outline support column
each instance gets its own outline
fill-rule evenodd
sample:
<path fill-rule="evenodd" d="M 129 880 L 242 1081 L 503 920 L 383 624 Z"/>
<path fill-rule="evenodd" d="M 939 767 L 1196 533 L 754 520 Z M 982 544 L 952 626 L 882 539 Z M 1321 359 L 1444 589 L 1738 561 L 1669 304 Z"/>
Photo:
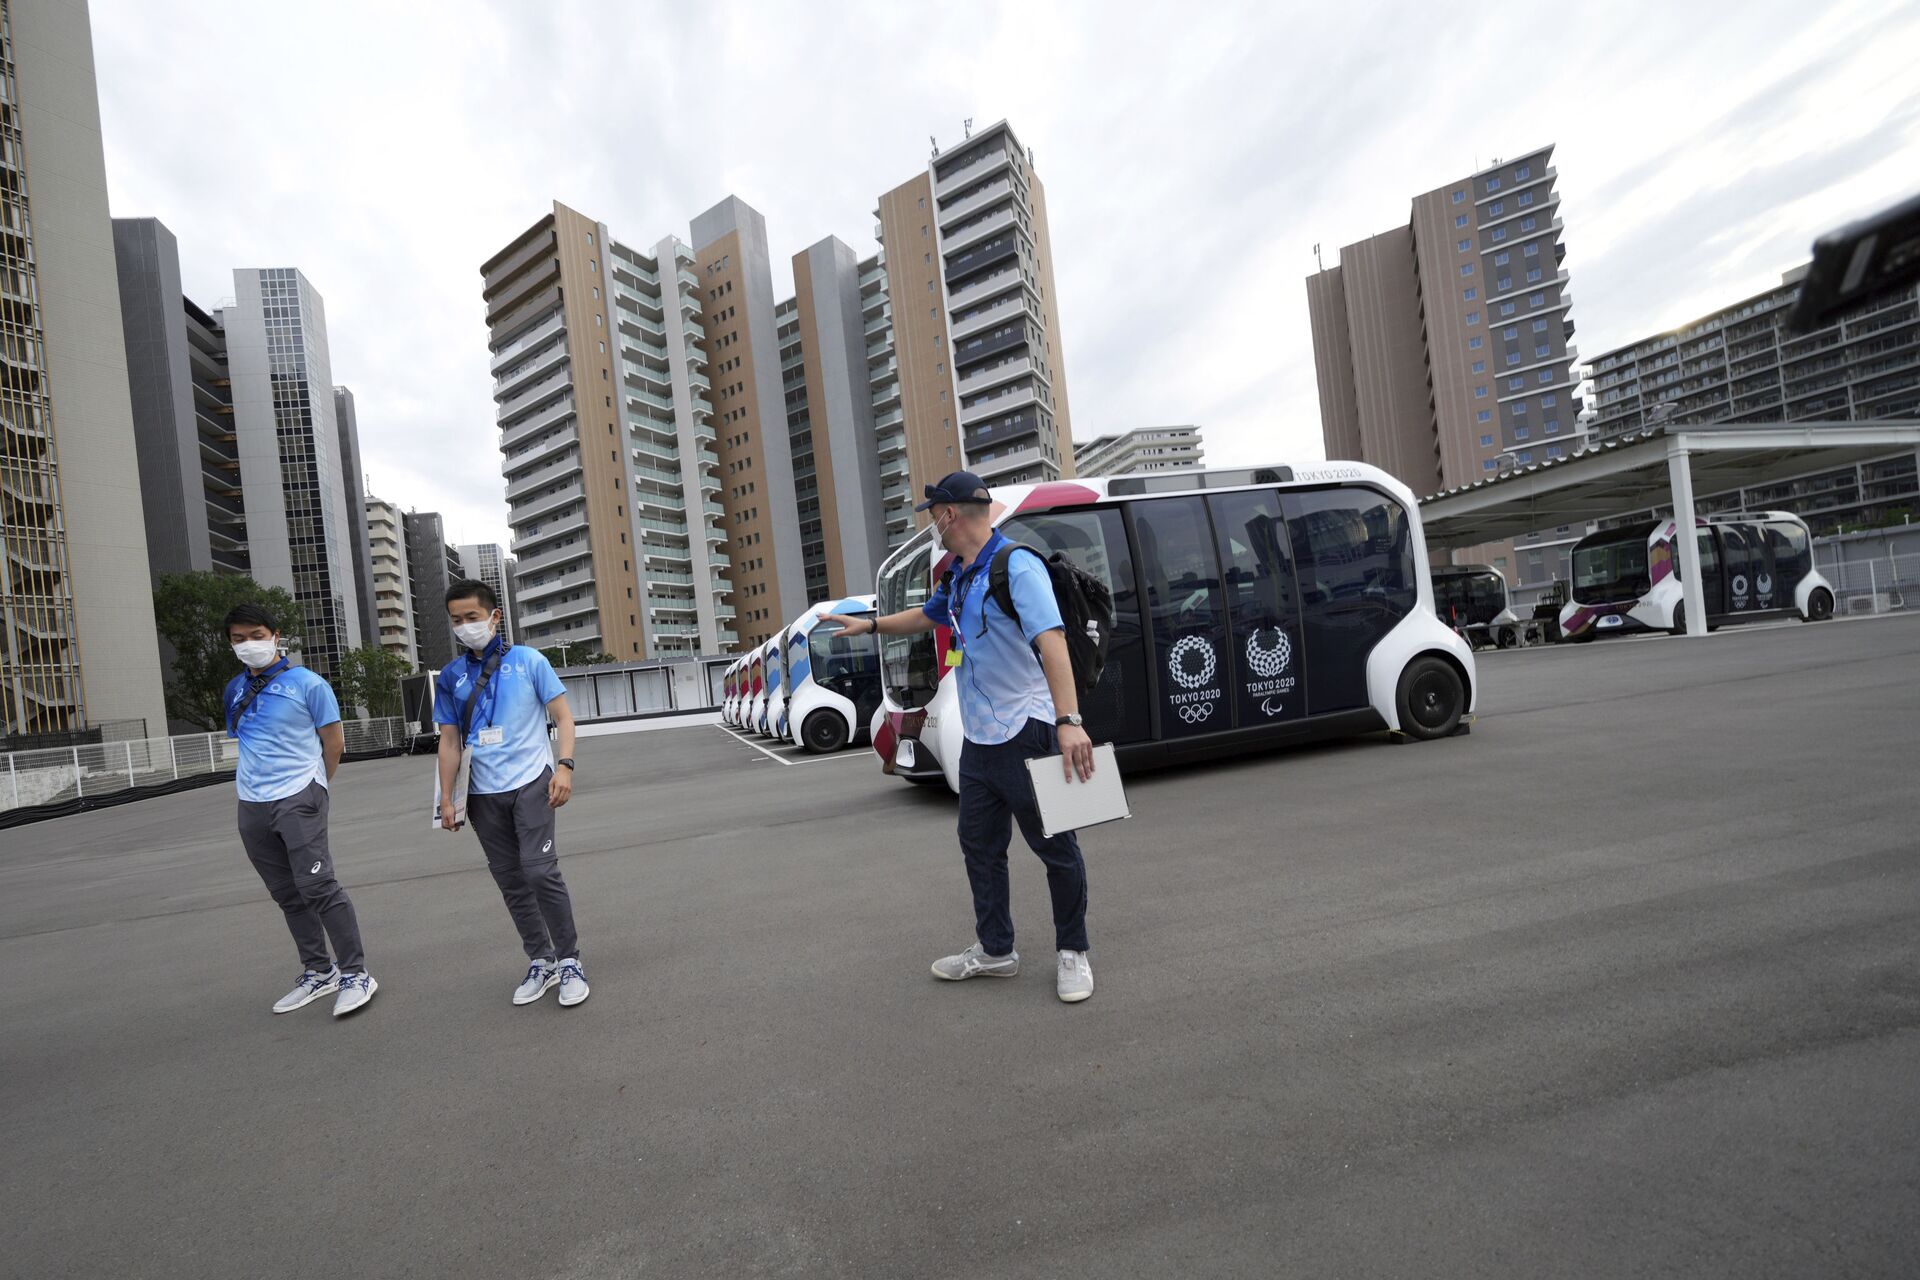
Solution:
<path fill-rule="evenodd" d="M 1688 636 L 1706 636 L 1707 628 L 1702 569 L 1699 551 L 1689 453 L 1683 436 L 1669 438 L 1668 449 L 1671 493 L 1676 531 L 1676 549 L 1682 585 L 1685 620 Z"/>

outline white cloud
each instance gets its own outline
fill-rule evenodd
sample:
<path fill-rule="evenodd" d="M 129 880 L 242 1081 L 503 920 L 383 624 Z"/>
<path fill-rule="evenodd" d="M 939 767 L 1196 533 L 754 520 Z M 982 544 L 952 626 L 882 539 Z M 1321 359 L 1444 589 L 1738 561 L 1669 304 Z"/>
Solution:
<path fill-rule="evenodd" d="M 336 380 L 355 388 L 373 490 L 403 504 L 442 511 L 459 540 L 506 540 L 477 266 L 559 198 L 649 245 L 731 191 L 766 214 L 781 289 L 788 255 L 831 233 L 869 252 L 875 198 L 923 164 L 929 135 L 955 142 L 962 118 L 1009 119 L 1035 151 L 1049 201 L 1066 366 L 1078 435 L 1177 420 L 1205 425 L 1210 458 L 1224 462 L 1319 456 L 1320 440 L 1303 282 L 1313 256 L 1404 221 L 1409 199 L 1500 155 L 1556 141 L 1576 323 L 1589 356 L 1768 285 L 1827 226 L 1910 192 L 1920 171 L 1920 118 L 1906 51 L 1920 46 L 1920 12 L 1898 4 L 1590 5 L 1469 29 L 1440 6 L 1167 6 L 1135 3 L 983 4 L 948 12 L 903 5 L 361 4 L 279 6 L 228 0 L 92 0 L 114 213 L 159 216 L 180 237 L 187 288 L 209 306 L 231 292 L 234 266 L 299 265 L 326 297 Z"/>

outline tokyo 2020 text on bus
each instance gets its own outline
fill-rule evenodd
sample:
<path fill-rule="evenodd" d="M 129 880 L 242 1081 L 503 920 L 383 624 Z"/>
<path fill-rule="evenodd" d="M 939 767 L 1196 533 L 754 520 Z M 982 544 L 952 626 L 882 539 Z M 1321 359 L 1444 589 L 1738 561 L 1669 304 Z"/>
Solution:
<path fill-rule="evenodd" d="M 1835 598 L 1830 584 L 1814 569 L 1809 529 L 1803 520 L 1789 512 L 1732 513 L 1696 521 L 1708 626 L 1796 616 L 1818 622 L 1832 616 Z M 1571 600 L 1561 611 L 1560 624 L 1566 639 L 1583 643 L 1601 635 L 1660 630 L 1684 634 L 1686 625 L 1676 522 L 1670 518 L 1640 522 L 1590 534 L 1575 544 L 1571 554 L 1572 576 Z"/>
<path fill-rule="evenodd" d="M 856 616 L 873 612 L 875 596 L 865 595 L 815 604 L 784 630 L 785 724 L 777 735 L 818 753 L 831 753 L 865 737 L 881 700 L 877 639 L 871 635 L 834 636 L 835 628 L 816 626 L 819 618 L 828 614 Z"/>
<path fill-rule="evenodd" d="M 1048 553 L 1059 552 L 1112 589 L 1116 612 L 1104 674 L 1080 705 L 1095 742 L 1114 742 L 1124 765 L 1170 763 L 1329 736 L 1392 729 L 1418 739 L 1451 735 L 1475 706 L 1477 683 L 1471 647 L 1436 615 L 1417 503 L 1411 491 L 1383 471 L 1361 463 L 1331 462 L 1293 467 L 1192 471 L 996 488 L 993 518 L 1004 535 Z M 874 747 L 891 772 L 918 781 L 943 780 L 955 790 L 962 738 L 955 670 L 945 664 L 949 634 L 881 637 L 883 701 L 874 726 Z M 924 604 L 951 562 L 924 529 L 885 560 L 878 576 L 878 609 L 884 614 Z"/>

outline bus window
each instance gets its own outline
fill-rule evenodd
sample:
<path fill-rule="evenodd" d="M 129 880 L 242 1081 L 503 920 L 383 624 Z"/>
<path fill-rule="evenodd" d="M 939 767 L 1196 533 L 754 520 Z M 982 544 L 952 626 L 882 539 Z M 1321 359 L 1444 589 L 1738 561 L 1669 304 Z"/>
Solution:
<path fill-rule="evenodd" d="M 1773 557 L 1776 600 L 1770 607 L 1780 608 L 1792 607 L 1796 585 L 1813 570 L 1806 528 L 1796 522 L 1776 520 L 1765 523 L 1764 536 Z"/>
<path fill-rule="evenodd" d="M 1299 585 L 1304 643 L 1311 658 L 1307 671 L 1307 712 L 1317 714 L 1368 705 L 1365 664 L 1373 645 L 1410 611 L 1417 599 L 1417 573 L 1413 558 L 1407 512 L 1383 493 L 1357 488 L 1286 493 L 1283 498 Z"/>
<path fill-rule="evenodd" d="M 1730 612 L 1744 612 L 1756 608 L 1753 589 L 1761 567 L 1757 564 L 1747 525 L 1724 523 L 1716 526 L 1722 542 L 1728 591 L 1728 608 Z"/>
<path fill-rule="evenodd" d="M 907 710 L 925 706 L 932 700 L 938 688 L 937 643 L 933 632 L 921 632 L 908 636 L 882 636 L 880 653 L 884 683 L 896 705 Z M 923 531 L 911 540 L 912 551 L 897 556 L 877 583 L 878 610 L 882 615 L 923 606 L 933 590 L 929 549 L 931 534 Z"/>
<path fill-rule="evenodd" d="M 1145 667 L 1145 651 L 1137 588 L 1122 517 L 1112 508 L 1082 508 L 1012 515 L 1000 527 L 1006 538 L 1032 546 L 1046 554 L 1061 552 L 1071 563 L 1101 581 L 1113 592 L 1115 617 L 1105 668 L 1099 685 L 1081 700 L 1081 709 L 1095 741 L 1123 743 L 1148 738 L 1151 728 Z"/>
<path fill-rule="evenodd" d="M 1219 544 L 1227 614 L 1232 629 L 1229 667 L 1238 725 L 1245 726 L 1298 718 L 1305 713 L 1304 689 L 1299 680 L 1304 663 L 1297 588 L 1288 534 L 1277 491 L 1269 489 L 1220 494 L 1209 498 Z"/>
<path fill-rule="evenodd" d="M 1214 545 L 1202 499 L 1194 496 L 1145 500 L 1130 504 L 1140 559 L 1140 577 L 1154 642 L 1153 649 L 1160 676 L 1160 737 L 1187 736 L 1229 728 L 1230 714 L 1223 705 L 1227 674 L 1221 667 L 1226 645 L 1222 594 Z"/>

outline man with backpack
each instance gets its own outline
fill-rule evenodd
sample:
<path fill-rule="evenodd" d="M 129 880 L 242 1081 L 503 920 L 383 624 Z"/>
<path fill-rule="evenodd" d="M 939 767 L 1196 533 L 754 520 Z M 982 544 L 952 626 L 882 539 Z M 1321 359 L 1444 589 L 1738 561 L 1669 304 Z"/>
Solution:
<path fill-rule="evenodd" d="M 1094 769 L 1091 740 L 1083 726 L 1068 641 L 1049 568 L 1037 552 L 999 554 L 1013 545 L 993 527 L 989 489 L 976 474 L 960 470 L 924 490 L 936 537 L 955 564 L 923 608 L 868 618 L 823 617 L 846 633 L 910 634 L 947 626 L 952 634 L 947 662 L 958 685 L 965 742 L 961 758 L 958 833 L 976 909 L 976 943 L 933 964 L 933 976 L 952 982 L 977 977 L 1015 977 L 1019 968 L 1011 916 L 1007 853 L 1014 821 L 1047 869 L 1058 955 L 1056 994 L 1066 1003 L 1086 1000 L 1093 990 L 1086 929 L 1087 885 L 1082 853 L 1072 832 L 1048 838 L 1042 830 L 1026 761 L 1059 753 L 1068 777 L 1091 778 Z M 1002 591 L 991 589 L 1004 572 Z"/>

